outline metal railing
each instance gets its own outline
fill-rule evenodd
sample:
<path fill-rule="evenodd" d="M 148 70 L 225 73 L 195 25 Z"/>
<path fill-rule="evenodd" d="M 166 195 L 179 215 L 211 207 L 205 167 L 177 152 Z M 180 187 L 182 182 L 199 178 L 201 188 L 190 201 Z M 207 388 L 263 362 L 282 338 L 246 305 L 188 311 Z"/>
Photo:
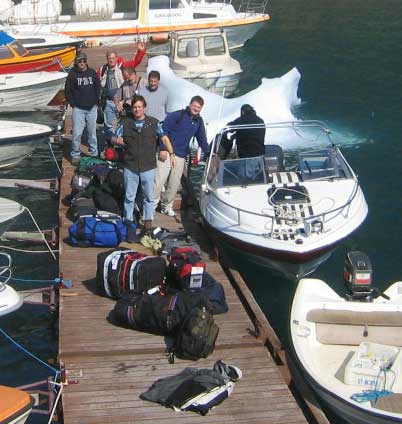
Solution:
<path fill-rule="evenodd" d="M 268 213 L 260 213 L 247 210 L 237 207 L 223 200 L 212 190 L 208 190 L 208 196 L 213 195 L 216 200 L 226 206 L 236 211 L 237 217 L 236 224 L 240 226 L 241 224 L 241 214 L 255 216 L 263 218 L 271 219 L 271 227 L 272 229 L 276 220 L 291 222 L 295 224 L 304 224 L 304 223 L 322 218 L 323 225 L 325 222 L 325 217 L 330 214 L 333 214 L 346 208 L 348 208 L 357 195 L 359 187 L 359 182 L 355 179 L 353 189 L 351 194 L 348 200 L 342 205 L 319 214 L 311 215 L 307 217 L 291 217 L 271 215 Z"/>

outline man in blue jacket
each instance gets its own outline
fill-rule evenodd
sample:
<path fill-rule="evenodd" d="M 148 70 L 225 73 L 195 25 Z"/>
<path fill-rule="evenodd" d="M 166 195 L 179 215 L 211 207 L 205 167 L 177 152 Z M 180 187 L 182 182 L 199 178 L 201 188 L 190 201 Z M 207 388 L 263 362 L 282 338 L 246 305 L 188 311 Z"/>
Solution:
<path fill-rule="evenodd" d="M 154 201 L 154 208 L 158 206 L 159 200 L 161 205 L 161 212 L 169 216 L 174 216 L 173 203 L 180 185 L 181 178 L 185 164 L 185 158 L 189 151 L 189 143 L 194 136 L 203 152 L 208 152 L 208 145 L 204 123 L 200 113 L 204 103 L 203 97 L 198 96 L 194 96 L 191 100 L 189 105 L 183 110 L 179 110 L 168 114 L 163 123 L 163 130 L 169 138 L 172 144 L 175 155 L 176 162 L 174 167 L 171 166 L 172 157 L 168 155 L 166 151 L 161 151 L 157 163 L 157 169 L 155 182 Z M 166 184 L 166 188 L 161 196 L 162 189 Z"/>

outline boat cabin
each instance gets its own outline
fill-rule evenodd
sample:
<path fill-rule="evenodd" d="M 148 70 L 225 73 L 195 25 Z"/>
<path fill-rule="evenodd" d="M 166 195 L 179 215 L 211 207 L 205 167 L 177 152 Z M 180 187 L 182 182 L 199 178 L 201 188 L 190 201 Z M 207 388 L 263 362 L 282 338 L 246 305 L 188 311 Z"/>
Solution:
<path fill-rule="evenodd" d="M 238 61 L 234 59 L 230 56 L 228 43 L 225 31 L 215 28 L 210 29 L 182 31 L 171 33 L 169 61 L 170 61 L 170 67 L 178 77 L 186 79 L 210 91 L 228 96 L 234 92 L 238 85 L 242 70 Z"/>

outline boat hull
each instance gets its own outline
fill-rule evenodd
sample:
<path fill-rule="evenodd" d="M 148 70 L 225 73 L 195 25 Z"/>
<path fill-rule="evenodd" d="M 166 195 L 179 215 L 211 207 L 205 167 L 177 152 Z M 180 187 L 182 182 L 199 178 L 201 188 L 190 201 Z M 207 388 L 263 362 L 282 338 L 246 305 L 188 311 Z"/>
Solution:
<path fill-rule="evenodd" d="M 61 50 L 49 49 L 45 49 L 46 53 L 38 49 L 38 54 L 32 54 L 25 56 L 18 56 L 12 59 L 6 59 L 0 60 L 0 74 L 10 74 L 24 72 L 33 72 L 44 71 L 48 72 L 53 71 L 62 71 L 69 68 L 73 65 L 76 54 L 76 47 L 70 47 Z"/>
<path fill-rule="evenodd" d="M 271 17 L 267 14 L 251 14 L 245 17 L 241 17 L 226 19 L 222 18 L 218 19 L 203 19 L 203 22 L 198 21 L 185 21 L 167 25 L 166 23 L 155 24 L 151 27 L 147 25 L 142 25 L 136 20 L 119 20 L 91 22 L 79 22 L 64 23 L 48 25 L 44 24 L 40 25 L 40 32 L 55 32 L 86 40 L 86 44 L 91 45 L 103 44 L 114 45 L 120 45 L 139 41 L 146 37 L 159 37 L 166 36 L 170 31 L 180 32 L 194 29 L 201 30 L 211 28 L 218 28 L 223 29 L 227 34 L 228 42 L 230 50 L 240 48 L 259 31 L 262 27 Z M 167 53 L 169 44 L 165 44 L 152 46 L 147 50 L 153 54 Z M 37 26 L 33 25 L 11 25 L 12 28 L 23 31 L 37 31 Z"/>
<path fill-rule="evenodd" d="M 7 78 L 4 86 L 0 81 L 0 112 L 10 112 L 26 110 L 36 110 L 45 108 L 55 96 L 63 87 L 67 75 L 55 79 L 49 80 L 43 79 L 43 81 L 29 85 L 17 87 L 8 87 L 7 82 Z M 18 78 L 18 74 L 10 77 L 12 78 Z M 34 77 L 32 81 L 35 81 Z"/>

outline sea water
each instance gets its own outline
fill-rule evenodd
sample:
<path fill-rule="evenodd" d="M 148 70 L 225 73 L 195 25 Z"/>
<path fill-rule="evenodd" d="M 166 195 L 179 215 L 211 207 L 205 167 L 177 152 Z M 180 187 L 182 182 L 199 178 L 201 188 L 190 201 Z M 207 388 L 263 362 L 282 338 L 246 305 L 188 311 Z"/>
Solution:
<path fill-rule="evenodd" d="M 271 0 L 269 7 L 272 19 L 244 48 L 234 54 L 244 70 L 236 97 L 256 88 L 263 77 L 276 78 L 286 74 L 290 69 L 297 68 L 301 75 L 298 93 L 301 103 L 291 110 L 295 117 L 302 119 L 317 119 L 326 121 L 334 133 L 335 141 L 342 145 L 345 156 L 358 175 L 369 206 L 369 217 L 355 235 L 347 240 L 312 274 L 330 283 L 339 293 L 343 292 L 342 273 L 343 261 L 346 251 L 357 249 L 368 252 L 373 265 L 373 283 L 381 289 L 402 278 L 400 254 L 402 227 L 401 209 L 402 109 L 402 84 L 400 47 L 402 43 L 402 5 L 399 0 L 388 0 L 381 2 L 370 0 L 339 0 L 335 2 L 326 0 Z M 277 271 L 250 264 L 239 255 L 234 258 L 253 293 L 283 342 L 287 344 L 288 313 L 296 284 L 294 279 Z M 54 357 L 58 349 L 50 314 L 46 309 L 24 306 L 20 313 L 8 316 L 2 327 L 42 358 Z M 0 336 L 0 384 L 17 385 L 48 377 L 48 371 L 18 352 Z M 49 193 L 1 190 L 1 195 L 16 199 L 30 207 L 42 227 L 49 227 L 56 223 L 56 201 Z M 17 253 L 13 256 L 15 264 L 15 275 L 30 278 L 54 278 L 58 269 L 48 255 L 25 255 Z M 1 172 L 1 179 L 11 175 L 17 178 L 42 178 L 57 175 L 46 156 L 46 146 L 36 151 L 32 161 L 26 161 L 9 173 Z M 47 118 L 37 114 L 30 116 L 12 116 L 16 119 L 33 119 L 38 122 L 46 122 Z M 33 416 L 28 423 L 43 423 L 47 420 Z M 275 102 L 267 98 L 267 105 L 275 109 Z M 331 417 L 333 423 L 341 422 L 337 417 Z"/>

